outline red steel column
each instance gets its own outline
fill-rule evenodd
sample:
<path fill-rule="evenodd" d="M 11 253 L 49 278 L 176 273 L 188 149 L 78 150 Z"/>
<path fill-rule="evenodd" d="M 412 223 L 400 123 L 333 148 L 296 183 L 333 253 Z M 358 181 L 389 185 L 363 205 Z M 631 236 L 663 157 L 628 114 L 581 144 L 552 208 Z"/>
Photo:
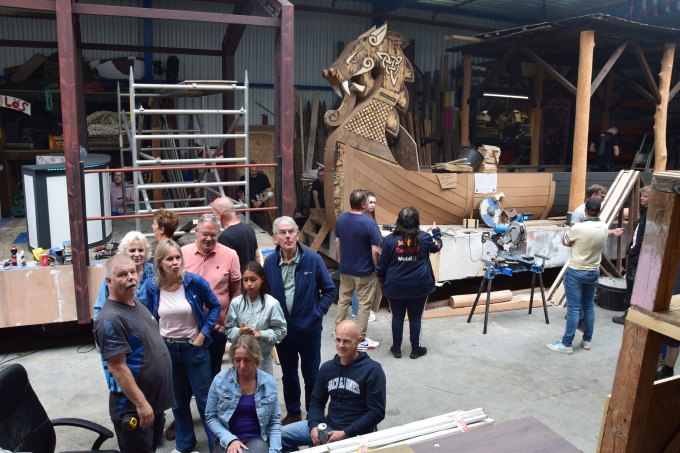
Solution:
<path fill-rule="evenodd" d="M 275 146 L 275 153 L 282 158 L 281 180 L 282 192 L 282 215 L 293 216 L 295 207 L 294 200 L 294 165 L 293 142 L 295 109 L 294 94 L 294 6 L 286 0 L 280 0 L 282 7 L 280 18 L 281 24 L 276 33 L 275 40 L 275 76 L 274 80 L 275 100 L 275 125 L 276 129 Z"/>
<path fill-rule="evenodd" d="M 77 90 L 83 88 L 77 86 L 78 77 L 76 73 L 76 68 L 80 68 L 80 62 L 76 60 L 78 54 L 74 34 L 72 8 L 71 0 L 56 0 L 56 19 L 58 43 L 61 99 L 64 142 L 65 164 L 70 230 L 75 295 L 78 323 L 89 323 L 91 319 L 91 311 L 89 303 L 86 258 L 88 252 L 85 240 L 85 225 L 83 212 L 81 179 L 79 173 L 80 147 L 79 136 L 86 137 L 85 132 L 80 131 Z M 85 112 L 80 112 L 81 118 Z M 81 144 L 87 147 L 87 142 Z"/>

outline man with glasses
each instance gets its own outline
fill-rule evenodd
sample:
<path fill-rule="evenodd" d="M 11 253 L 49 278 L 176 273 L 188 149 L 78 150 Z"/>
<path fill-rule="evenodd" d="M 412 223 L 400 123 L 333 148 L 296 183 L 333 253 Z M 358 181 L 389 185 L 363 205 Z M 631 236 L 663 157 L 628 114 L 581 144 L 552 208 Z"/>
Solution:
<path fill-rule="evenodd" d="M 220 313 L 214 329 L 211 333 L 212 342 L 208 348 L 211 360 L 211 370 L 214 378 L 221 370 L 222 358 L 224 354 L 227 341 L 225 330 L 226 319 L 231 299 L 241 294 L 241 276 L 239 259 L 235 251 L 217 242 L 220 233 L 219 220 L 214 214 L 206 214 L 199 218 L 196 231 L 196 242 L 182 247 L 182 255 L 186 270 L 199 275 L 207 280 L 220 303 L 221 307 Z"/>
<path fill-rule="evenodd" d="M 301 391 L 298 373 L 298 360 L 300 365 L 305 387 L 305 404 L 308 412 L 312 391 L 317 379 L 321 358 L 320 350 L 323 318 L 336 297 L 337 291 L 321 257 L 315 253 L 304 249 L 298 241 L 299 237 L 298 226 L 291 217 L 284 216 L 276 219 L 273 223 L 273 240 L 277 246 L 275 252 L 269 255 L 265 261 L 264 268 L 272 296 L 278 300 L 282 307 L 288 327 L 287 336 L 276 346 L 282 370 L 282 383 L 287 415 L 282 421 L 283 426 L 302 420 L 300 397 Z"/>

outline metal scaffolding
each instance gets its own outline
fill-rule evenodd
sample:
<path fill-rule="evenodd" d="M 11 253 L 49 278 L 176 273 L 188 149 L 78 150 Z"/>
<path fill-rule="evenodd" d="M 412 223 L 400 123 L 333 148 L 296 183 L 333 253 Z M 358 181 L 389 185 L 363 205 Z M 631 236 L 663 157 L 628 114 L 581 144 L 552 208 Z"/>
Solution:
<path fill-rule="evenodd" d="M 131 153 L 132 168 L 144 170 L 149 166 L 164 167 L 162 181 L 146 182 L 140 170 L 133 173 L 134 200 L 125 204 L 134 206 L 134 214 L 153 213 L 152 203 L 172 203 L 172 207 L 166 209 L 177 212 L 204 211 L 209 208 L 207 193 L 225 197 L 224 186 L 243 186 L 246 201 L 250 199 L 249 186 L 249 172 L 245 170 L 245 181 L 222 181 L 215 163 L 247 164 L 249 160 L 248 77 L 246 71 L 244 85 L 229 81 L 188 81 L 178 84 L 158 84 L 136 83 L 131 67 L 129 83 L 129 93 L 122 93 L 117 87 L 120 140 L 121 166 L 125 167 L 125 153 Z M 137 98 L 201 97 L 202 109 L 147 109 L 137 102 Z M 205 96 L 224 93 L 230 91 L 243 91 L 243 105 L 239 110 L 205 109 Z M 226 133 L 211 133 L 206 130 L 205 115 L 230 115 L 234 118 Z M 217 154 L 227 140 L 244 139 L 244 157 L 219 158 Z M 187 115 L 187 127 L 183 129 L 173 129 L 167 120 L 169 115 Z M 207 168 L 193 172 L 191 180 L 187 181 L 184 172 L 176 167 L 188 164 L 204 164 Z M 160 129 L 144 129 L 144 116 L 160 116 Z M 162 199 L 155 200 L 149 197 L 148 190 L 163 190 Z M 160 141 L 161 145 L 141 148 L 141 142 L 146 141 Z M 201 197 L 192 197 L 193 188 L 205 189 L 205 195 Z M 208 139 L 221 139 L 217 147 L 211 148 L 208 143 Z M 243 133 L 232 133 L 243 118 Z M 129 111 L 122 108 L 124 95 L 129 98 Z M 237 200 L 233 200 L 236 208 L 248 207 Z M 135 218 L 136 229 L 140 231 L 140 218 Z M 124 146 L 123 133 L 127 136 L 129 146 Z M 250 222 L 250 213 L 246 210 L 246 221 Z M 160 152 L 160 157 L 151 155 L 155 151 Z"/>

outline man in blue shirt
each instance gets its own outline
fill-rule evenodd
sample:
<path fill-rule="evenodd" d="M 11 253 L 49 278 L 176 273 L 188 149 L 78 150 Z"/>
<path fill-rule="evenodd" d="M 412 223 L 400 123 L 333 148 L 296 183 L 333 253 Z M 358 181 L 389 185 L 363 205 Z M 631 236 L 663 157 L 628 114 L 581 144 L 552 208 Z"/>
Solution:
<path fill-rule="evenodd" d="M 368 200 L 368 192 L 363 189 L 356 189 L 350 196 L 350 211 L 342 214 L 337 218 L 335 231 L 336 255 L 341 277 L 338 306 L 336 318 L 336 326 L 345 319 L 351 306 L 352 294 L 356 291 L 359 302 L 359 308 L 357 320 L 363 340 L 359 345 L 359 350 L 376 349 L 380 343 L 372 340 L 367 335 L 368 320 L 377 283 L 375 268 L 378 262 L 380 251 L 381 237 L 375 221 L 364 214 Z"/>

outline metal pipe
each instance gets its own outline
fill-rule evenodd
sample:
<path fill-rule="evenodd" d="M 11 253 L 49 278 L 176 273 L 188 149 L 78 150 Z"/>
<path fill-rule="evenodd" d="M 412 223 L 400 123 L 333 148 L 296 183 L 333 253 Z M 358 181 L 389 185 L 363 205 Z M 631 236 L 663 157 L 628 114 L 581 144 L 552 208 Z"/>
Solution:
<path fill-rule="evenodd" d="M 85 173 L 102 173 L 125 172 L 152 171 L 184 170 L 191 169 L 225 168 L 263 167 L 276 167 L 277 164 L 274 163 L 270 164 L 247 164 L 225 165 L 213 165 L 209 166 L 203 165 L 176 165 L 164 167 L 125 168 L 113 169 L 109 168 L 105 169 L 91 169 L 85 170 Z M 244 181 L 237 181 L 239 183 L 243 185 Z"/>
<path fill-rule="evenodd" d="M 244 162 L 244 158 L 223 158 L 201 159 L 165 159 L 157 158 L 153 157 L 153 161 L 150 160 L 146 161 L 138 161 L 138 165 L 152 165 L 156 163 L 161 164 L 172 164 L 195 163 L 206 163 L 229 162 Z M 232 165 L 227 167 L 233 167 Z M 142 154 L 143 158 L 145 156 Z"/>
<path fill-rule="evenodd" d="M 196 182 L 174 183 L 160 183 L 142 184 L 138 185 L 138 190 L 168 189 L 166 188 L 185 188 L 206 187 L 229 186 L 234 186 L 243 185 L 243 181 L 225 181 L 223 182 Z"/>
<path fill-rule="evenodd" d="M 153 203 L 162 203 L 187 202 L 200 201 L 204 201 L 207 199 L 205 198 L 183 198 L 179 199 L 167 199 L 153 200 Z M 125 202 L 125 204 L 134 204 L 134 202 Z"/>
<path fill-rule="evenodd" d="M 248 103 L 249 100 L 248 95 L 249 91 L 248 88 L 249 86 L 247 70 L 245 71 L 244 92 L 244 107 L 240 110 L 245 110 L 244 121 L 244 133 L 245 137 L 244 142 L 244 154 L 247 163 L 249 160 L 249 117 L 248 112 L 249 108 Z M 249 169 L 244 170 L 244 179 L 246 183 L 244 192 L 246 205 L 250 199 Z M 246 224 L 250 224 L 250 213 L 246 211 Z"/>
<path fill-rule="evenodd" d="M 136 140 L 154 140 L 177 139 L 195 139 L 204 138 L 208 139 L 227 138 L 232 138 L 236 139 L 245 138 L 245 134 L 178 134 L 176 135 L 165 134 L 161 135 L 141 135 L 133 137 Z"/>
<path fill-rule="evenodd" d="M 208 91 L 231 90 L 244 90 L 245 88 L 236 84 L 213 85 L 192 83 L 183 85 L 181 84 L 136 84 L 137 89 L 157 89 L 182 90 L 191 90 L 198 89 Z"/>
<path fill-rule="evenodd" d="M 203 110 L 181 109 L 171 110 L 173 109 L 145 109 L 135 109 L 135 113 L 139 114 L 148 115 L 172 115 L 185 114 L 189 115 L 196 114 L 210 114 L 233 115 L 239 115 L 244 112 L 241 110 L 229 110 L 215 109 L 213 110 L 209 109 Z"/>
<path fill-rule="evenodd" d="M 153 217 L 154 214 L 150 213 L 145 213 L 143 214 L 135 214 L 127 215 L 111 216 L 89 217 L 85 221 L 111 220 L 120 219 L 140 218 Z M 235 211 L 241 212 L 246 211 L 269 211 L 277 209 L 276 207 L 267 207 L 263 208 L 235 208 Z M 213 212 L 209 209 L 205 209 L 201 211 L 196 211 L 195 213 L 209 213 Z M 191 213 L 181 212 L 177 215 L 187 215 L 194 214 L 194 212 Z M 207 206 L 202 207 L 196 207 L 196 209 L 205 208 L 210 208 Z M 157 209 L 152 211 L 156 211 Z"/>
<path fill-rule="evenodd" d="M 172 146 L 168 147 L 148 147 L 142 148 L 146 151 L 167 151 L 176 150 L 181 149 L 179 150 L 184 150 L 203 149 L 203 147 L 201 146 Z"/>
<path fill-rule="evenodd" d="M 171 129 L 166 131 L 161 131 L 164 132 L 169 132 L 167 133 L 176 132 L 200 132 L 200 130 L 196 129 Z M 161 130 L 156 129 L 148 130 L 146 129 L 141 131 L 143 133 L 155 132 L 159 132 Z"/>
<path fill-rule="evenodd" d="M 129 133 L 132 135 L 128 137 L 130 143 L 130 147 L 132 159 L 132 167 L 137 167 L 137 140 L 130 140 L 131 137 L 136 139 L 136 128 L 135 105 L 135 87 L 133 71 L 131 67 L 129 78 L 129 90 L 130 112 L 130 126 Z M 134 197 L 134 213 L 139 214 L 139 194 L 137 177 L 133 175 Z M 140 232 L 141 229 L 141 223 L 138 217 L 135 220 L 135 229 Z"/>

